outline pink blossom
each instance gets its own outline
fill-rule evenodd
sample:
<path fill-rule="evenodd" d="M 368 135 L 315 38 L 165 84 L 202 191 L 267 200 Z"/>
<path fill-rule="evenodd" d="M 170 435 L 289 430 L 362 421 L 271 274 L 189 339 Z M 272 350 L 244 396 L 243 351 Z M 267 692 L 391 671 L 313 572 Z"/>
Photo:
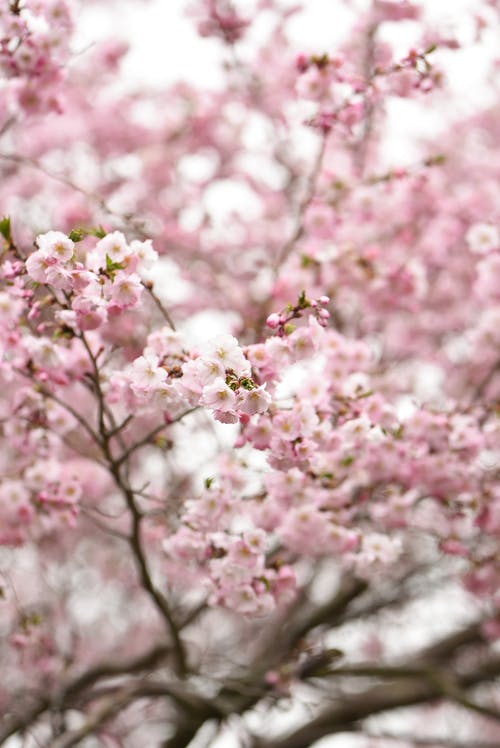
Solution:
<path fill-rule="evenodd" d="M 399 538 L 390 537 L 379 533 L 372 533 L 363 536 L 361 548 L 359 553 L 356 558 L 357 567 L 361 570 L 369 570 L 370 567 L 377 564 L 387 565 L 393 563 L 400 555 L 402 551 L 401 542 Z"/>
<path fill-rule="evenodd" d="M 280 322 L 280 315 L 276 313 L 271 313 L 267 318 L 266 322 L 267 326 L 271 328 L 271 329 L 275 329 L 279 326 Z"/>
<path fill-rule="evenodd" d="M 219 411 L 234 411 L 236 404 L 236 396 L 234 392 L 225 382 L 222 378 L 220 378 L 215 380 L 212 384 L 208 385 L 203 388 L 203 392 L 201 400 L 203 404 Z"/>
<path fill-rule="evenodd" d="M 76 324 L 80 330 L 95 330 L 107 321 L 107 306 L 105 301 L 100 297 L 91 296 L 87 297 L 81 296 L 74 301 L 73 308 L 73 315 L 76 311 Z M 66 312 L 62 311 L 59 315 L 60 318 Z M 69 322 L 74 319 L 71 317 L 66 319 Z"/>
<path fill-rule="evenodd" d="M 249 365 L 238 343 L 237 339 L 230 335 L 220 335 L 209 340 L 204 347 L 204 353 L 208 359 L 222 365 L 226 369 L 231 369 L 239 376 L 244 375 L 249 373 Z"/>
<path fill-rule="evenodd" d="M 130 250 L 132 254 L 128 256 L 137 258 L 139 270 L 138 272 L 149 270 L 153 268 L 158 259 L 158 253 L 154 250 L 151 239 L 143 241 L 133 240 L 130 244 Z"/>
<path fill-rule="evenodd" d="M 241 587 L 233 589 L 224 594 L 224 604 L 228 607 L 244 615 L 265 616 L 271 613 L 275 606 L 273 597 L 267 593 L 257 594 L 249 584 Z"/>
<path fill-rule="evenodd" d="M 293 411 L 281 411 L 273 420 L 273 429 L 275 434 L 279 435 L 282 439 L 289 440 L 295 440 L 300 434 L 300 421 L 297 416 Z"/>
<path fill-rule="evenodd" d="M 158 357 L 150 353 L 136 359 L 132 364 L 130 376 L 132 389 L 139 392 L 145 392 L 159 388 L 165 381 L 167 377 L 166 371 L 159 366 L 159 361 Z"/>
<path fill-rule="evenodd" d="M 374 5 L 374 9 L 376 17 L 379 21 L 390 21 L 417 20 L 421 14 L 421 8 L 409 0 L 375 0 Z"/>
<path fill-rule="evenodd" d="M 143 291 L 143 287 L 140 278 L 137 274 L 133 273 L 129 275 L 123 271 L 118 271 L 113 282 L 111 293 L 112 298 L 115 303 L 120 309 L 124 309 L 134 307 L 138 302 Z"/>
<path fill-rule="evenodd" d="M 105 259 L 107 255 L 113 263 L 122 263 L 130 252 L 124 235 L 118 230 L 107 235 L 99 240 L 96 246 L 96 249 L 100 256 Z"/>
<path fill-rule="evenodd" d="M 478 254 L 486 254 L 493 250 L 500 248 L 500 235 L 496 226 L 484 223 L 479 223 L 471 226 L 468 230 L 466 236 L 466 240 L 469 246 L 471 252 Z"/>
<path fill-rule="evenodd" d="M 271 402 L 271 396 L 266 392 L 265 385 L 254 389 L 239 391 L 237 405 L 238 412 L 247 414 L 248 415 L 253 415 L 257 413 L 264 413 L 268 408 Z"/>
<path fill-rule="evenodd" d="M 310 99 L 314 101 L 319 101 L 329 96 L 330 89 L 332 82 L 332 72 L 326 65 L 323 69 L 315 65 L 311 65 L 305 72 L 301 74 L 297 81 L 296 90 L 299 97 Z"/>
<path fill-rule="evenodd" d="M 52 255 L 60 261 L 64 262 L 69 260 L 73 257 L 74 249 L 74 242 L 61 232 L 53 231 L 48 232 L 37 236 L 36 243 L 42 253 L 47 256 Z"/>
<path fill-rule="evenodd" d="M 500 302 L 500 289 L 497 281 L 500 270 L 500 253 L 495 252 L 487 256 L 477 264 L 477 278 L 474 286 L 474 290 L 478 297 L 484 297 L 496 302 Z"/>
<path fill-rule="evenodd" d="M 49 268 L 57 263 L 57 259 L 47 254 L 41 250 L 39 250 L 32 253 L 28 258 L 26 262 L 26 270 L 33 280 L 39 283 L 47 283 L 47 272 Z"/>

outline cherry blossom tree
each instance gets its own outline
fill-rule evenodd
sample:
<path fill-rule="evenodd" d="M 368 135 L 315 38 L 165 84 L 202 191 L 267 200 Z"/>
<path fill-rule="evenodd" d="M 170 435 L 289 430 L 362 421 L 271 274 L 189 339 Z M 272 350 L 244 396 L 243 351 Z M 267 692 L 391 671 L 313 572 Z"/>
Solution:
<path fill-rule="evenodd" d="M 500 126 L 496 51 L 500 6 L 496 0 L 472 0 L 454 24 L 430 22 L 423 3 L 395 0 L 335 4 L 351 24 L 329 48 L 295 47 L 292 30 L 303 10 L 287 0 L 198 0 L 185 6 L 203 44 L 217 45 L 222 83 L 217 89 L 180 82 L 133 88 L 120 72 L 129 44 L 115 38 L 82 48 L 80 33 L 88 7 L 73 0 L 3 0 L 0 7 L 2 87 L 0 103 L 1 316 L 0 483 L 0 744 L 10 748 L 241 746 L 251 748 L 305 748 L 326 737 L 325 746 L 493 748 L 500 742 L 500 555 Z M 479 53 L 484 66 L 481 103 L 469 107 L 456 86 L 461 64 Z M 431 114 L 441 123 L 431 134 L 407 138 L 403 157 L 395 157 L 394 141 L 410 122 Z M 111 1 L 100 12 L 120 12 Z"/>

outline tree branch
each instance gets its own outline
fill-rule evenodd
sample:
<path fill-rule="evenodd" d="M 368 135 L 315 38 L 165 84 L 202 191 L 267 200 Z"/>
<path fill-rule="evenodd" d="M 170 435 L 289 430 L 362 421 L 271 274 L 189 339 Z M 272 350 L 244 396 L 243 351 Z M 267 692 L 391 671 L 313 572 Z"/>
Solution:
<path fill-rule="evenodd" d="M 500 676 L 500 656 L 498 656 L 464 674 L 455 673 L 451 675 L 446 673 L 444 678 L 436 677 L 431 668 L 426 670 L 425 677 L 420 677 L 410 664 L 407 669 L 409 676 L 397 678 L 397 683 L 382 683 L 355 694 L 337 698 L 326 705 L 316 717 L 294 731 L 270 741 L 258 738 L 255 744 L 259 748 L 307 748 L 317 740 L 327 735 L 345 731 L 355 726 L 364 719 L 375 714 L 400 708 L 433 701 L 440 698 L 451 700 L 467 708 L 497 720 L 500 716 L 495 710 L 475 703 L 462 694 L 459 689 L 467 688 Z"/>

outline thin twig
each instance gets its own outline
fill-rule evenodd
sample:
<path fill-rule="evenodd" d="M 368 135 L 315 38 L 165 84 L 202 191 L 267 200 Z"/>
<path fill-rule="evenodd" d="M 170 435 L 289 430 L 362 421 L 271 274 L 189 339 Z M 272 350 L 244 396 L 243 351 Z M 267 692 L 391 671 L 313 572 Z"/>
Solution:
<path fill-rule="evenodd" d="M 99 208 L 109 215 L 120 220 L 134 230 L 139 237 L 144 238 L 148 238 L 141 222 L 129 215 L 120 213 L 114 210 L 108 205 L 104 199 L 97 194 L 78 185 L 64 175 L 53 171 L 44 166 L 34 159 L 24 156 L 8 153 L 0 153 L 0 159 L 8 161 L 32 168 L 42 173 L 52 179 L 81 194 L 90 201 L 98 205 Z"/>
<path fill-rule="evenodd" d="M 174 323 L 168 311 L 157 295 L 154 292 L 152 283 L 145 282 L 143 285 L 160 311 L 165 320 L 171 329 L 175 332 L 176 328 Z"/>
<path fill-rule="evenodd" d="M 156 426 L 155 428 L 150 431 L 141 439 L 128 448 L 125 452 L 121 454 L 115 462 L 119 467 L 128 460 L 131 455 L 139 449 L 143 447 L 151 444 L 153 439 L 166 428 L 173 424 L 178 422 L 191 413 L 195 412 L 199 408 L 196 406 L 189 409 L 167 423 L 165 422 Z"/>
<path fill-rule="evenodd" d="M 323 133 L 311 173 L 309 177 L 304 195 L 298 206 L 295 219 L 295 224 L 291 235 L 279 251 L 275 263 L 275 271 L 277 272 L 292 252 L 297 242 L 302 236 L 304 232 L 304 216 L 315 195 L 318 177 L 321 171 L 327 140 L 327 134 Z"/>

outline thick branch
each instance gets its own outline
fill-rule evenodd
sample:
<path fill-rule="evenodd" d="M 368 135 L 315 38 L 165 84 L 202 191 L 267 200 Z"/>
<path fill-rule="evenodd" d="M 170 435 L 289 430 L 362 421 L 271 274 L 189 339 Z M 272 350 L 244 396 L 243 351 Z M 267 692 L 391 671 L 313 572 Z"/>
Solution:
<path fill-rule="evenodd" d="M 137 658 L 129 658 L 120 662 L 103 662 L 91 668 L 84 673 L 68 683 L 63 690 L 63 700 L 66 701 L 72 699 L 86 689 L 92 686 L 99 680 L 107 678 L 117 677 L 121 675 L 129 675 L 151 669 L 168 656 L 171 651 L 171 647 L 163 644 L 156 645 Z"/>
<path fill-rule="evenodd" d="M 390 740 L 401 742 L 409 743 L 415 746 L 430 748 L 498 748 L 498 743 L 489 741 L 463 741 L 438 737 L 421 738 L 413 735 L 403 733 L 399 734 L 383 732 L 371 732 L 363 731 L 359 734 L 372 740 L 381 740 L 385 741 Z"/>
<path fill-rule="evenodd" d="M 116 463 L 112 463 L 110 468 L 116 483 L 121 490 L 131 514 L 132 522 L 131 534 L 129 540 L 143 586 L 150 596 L 167 624 L 174 646 L 172 653 L 173 655 L 177 672 L 182 675 L 186 673 L 187 665 L 185 652 L 178 628 L 166 599 L 160 591 L 154 585 L 149 569 L 141 538 L 141 527 L 142 515 L 136 504 L 133 491 L 124 482 Z"/>
<path fill-rule="evenodd" d="M 348 730 L 364 719 L 377 713 L 433 701 L 440 698 L 452 699 L 466 707 L 496 719 L 500 716 L 487 708 L 480 707 L 467 699 L 457 699 L 457 689 L 466 688 L 494 678 L 500 675 L 500 657 L 496 656 L 485 664 L 465 674 L 457 674 L 445 682 L 438 678 L 426 677 L 411 677 L 399 680 L 395 683 L 381 684 L 328 704 L 317 717 L 293 732 L 271 741 L 261 740 L 255 744 L 260 748 L 307 748 L 324 736 Z M 449 689 L 447 683 L 453 683 Z"/>
<path fill-rule="evenodd" d="M 66 733 L 52 743 L 50 748 L 70 748 L 78 743 L 86 737 L 94 733 L 107 722 L 133 702 L 140 699 L 170 698 L 187 713 L 182 717 L 175 734 L 178 738 L 181 732 L 186 741 L 183 745 L 187 745 L 200 727 L 208 719 L 220 719 L 223 715 L 212 702 L 207 701 L 184 689 L 175 684 L 145 680 L 127 685 L 105 694 L 99 694 L 99 703 L 87 720 L 80 728 Z M 178 739 L 175 744 L 168 740 L 167 745 L 182 745 Z"/>
<path fill-rule="evenodd" d="M 129 658 L 120 662 L 103 662 L 90 668 L 85 672 L 64 684 L 55 695 L 38 697 L 33 705 L 27 708 L 23 697 L 22 714 L 12 716 L 0 731 L 0 744 L 16 733 L 22 732 L 31 727 L 42 714 L 55 706 L 62 708 L 66 707 L 85 691 L 101 679 L 136 673 L 154 668 L 172 649 L 168 646 L 161 644 L 155 646 L 137 658 Z"/>

